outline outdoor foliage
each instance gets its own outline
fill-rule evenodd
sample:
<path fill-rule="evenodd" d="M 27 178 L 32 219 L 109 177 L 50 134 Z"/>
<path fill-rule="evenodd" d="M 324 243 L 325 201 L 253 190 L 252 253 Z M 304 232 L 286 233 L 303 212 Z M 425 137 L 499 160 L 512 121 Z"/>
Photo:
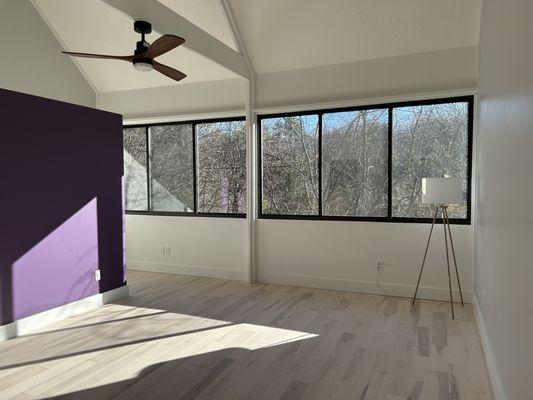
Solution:
<path fill-rule="evenodd" d="M 387 160 L 388 146 L 388 109 L 323 114 L 323 141 L 322 145 L 323 169 L 323 215 L 372 216 L 387 216 L 387 198 L 388 164 Z"/>
<path fill-rule="evenodd" d="M 146 143 L 145 128 L 125 128 L 123 132 L 124 160 L 125 205 L 127 210 L 144 211 L 148 210 L 147 189 L 147 180 L 146 167 L 147 163 L 146 156 Z"/>
<path fill-rule="evenodd" d="M 263 201 L 263 213 L 270 214 L 317 214 L 318 210 L 318 117 L 314 115 L 266 119 L 262 119 Z"/>
<path fill-rule="evenodd" d="M 322 201 L 322 216 L 384 217 L 388 216 L 388 167 L 392 162 L 392 216 L 402 218 L 427 218 L 432 216 L 432 207 L 421 204 L 421 178 L 448 176 L 463 178 L 463 204 L 450 206 L 450 218 L 467 218 L 468 146 L 468 102 L 392 107 L 392 120 L 389 121 L 389 108 L 324 113 L 320 130 L 318 113 L 261 118 L 262 214 L 284 215 L 319 215 L 320 197 Z M 150 163 L 148 167 L 150 177 L 151 211 L 194 212 L 194 189 L 197 195 L 197 211 L 203 213 L 246 213 L 246 130 L 244 121 L 199 122 L 196 126 L 196 167 L 193 163 L 193 124 L 171 124 L 150 127 Z M 126 209 L 147 211 L 147 169 L 145 128 L 124 128 L 124 143 Z M 389 122 L 392 127 L 392 160 L 388 159 Z M 321 177 L 319 177 L 319 157 L 321 157 Z M 196 189 L 194 179 L 194 168 L 196 168 Z M 320 149 L 319 130 L 322 134 Z"/>
<path fill-rule="evenodd" d="M 421 204 L 421 180 L 425 177 L 438 177 L 447 176 L 463 178 L 463 188 L 464 204 L 450 206 L 449 211 L 450 218 L 466 218 L 467 212 L 466 202 L 468 163 L 468 110 L 467 103 L 448 103 L 435 105 L 394 108 L 393 113 L 393 143 L 392 186 L 393 190 L 392 203 L 392 216 L 397 217 L 432 217 L 433 212 L 431 206 Z"/>
<path fill-rule="evenodd" d="M 151 194 L 151 207 L 153 211 L 166 211 L 193 212 L 194 206 L 193 161 L 193 143 L 192 126 L 188 124 L 175 124 L 171 125 L 154 126 L 150 128 L 150 172 Z"/>
<path fill-rule="evenodd" d="M 225 122 L 203 123 L 197 125 L 198 167 L 198 211 L 212 213 L 246 213 L 246 150 L 245 121 L 227 121 Z"/>
<path fill-rule="evenodd" d="M 147 168 L 146 156 L 146 128 L 124 128 L 124 144 L 126 209 L 133 211 L 148 211 L 147 170 L 149 171 L 150 187 L 150 211 L 187 212 L 194 212 L 194 165 L 193 124 L 169 124 L 149 127 L 149 164 Z M 213 213 L 246 213 L 246 158 L 245 121 L 226 121 L 224 122 L 203 123 L 196 125 L 197 143 L 197 189 L 198 212 Z"/>
<path fill-rule="evenodd" d="M 318 161 L 322 156 L 322 215 L 386 217 L 388 213 L 388 108 L 381 109 L 325 113 L 322 117 L 322 151 L 319 155 L 319 114 L 265 118 L 261 120 L 262 152 L 262 213 L 267 214 L 306 215 L 318 215 L 319 200 Z M 432 207 L 421 203 L 421 178 L 448 176 L 463 178 L 464 194 L 464 204 L 450 206 L 449 215 L 453 218 L 466 218 L 467 212 L 466 200 L 468 165 L 468 104 L 464 102 L 393 108 L 392 128 L 392 217 L 425 218 L 432 216 Z"/>

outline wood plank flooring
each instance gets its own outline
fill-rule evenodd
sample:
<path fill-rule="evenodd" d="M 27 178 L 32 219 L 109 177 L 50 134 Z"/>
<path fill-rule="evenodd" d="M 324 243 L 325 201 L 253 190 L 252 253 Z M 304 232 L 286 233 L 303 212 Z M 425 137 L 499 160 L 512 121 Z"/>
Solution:
<path fill-rule="evenodd" d="M 49 326 L 37 332 L 0 344 L 0 399 L 129 399 L 236 400 L 243 399 L 266 400 L 332 399 L 381 400 L 493 400 L 471 306 L 457 307 L 457 319 L 452 321 L 447 303 L 420 301 L 413 307 L 407 299 L 300 287 L 247 283 L 225 280 L 129 271 L 130 298 Z"/>

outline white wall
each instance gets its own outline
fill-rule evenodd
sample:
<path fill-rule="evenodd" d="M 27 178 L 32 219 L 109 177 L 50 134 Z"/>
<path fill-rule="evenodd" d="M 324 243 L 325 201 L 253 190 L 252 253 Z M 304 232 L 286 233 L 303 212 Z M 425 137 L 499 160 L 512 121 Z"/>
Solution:
<path fill-rule="evenodd" d="M 0 0 L 0 51 L 2 55 L 0 59 L 0 87 L 11 90 L 40 96 L 91 107 L 95 107 L 96 101 L 95 93 L 74 64 L 69 58 L 61 53 L 62 49 L 57 41 L 29 0 Z"/>
<path fill-rule="evenodd" d="M 300 70 L 286 71 L 257 75 L 257 107 L 274 107 L 347 100 L 375 97 L 387 97 L 400 95 L 455 90 L 476 87 L 476 47 L 464 47 L 453 49 L 393 57 L 381 59 L 311 68 Z"/>
<path fill-rule="evenodd" d="M 177 85 L 144 89 L 102 93 L 98 95 L 98 106 L 102 109 L 123 114 L 125 119 L 150 117 L 171 116 L 183 114 L 191 114 L 209 112 L 223 112 L 232 111 L 243 112 L 245 105 L 245 97 L 247 81 L 239 78 L 234 79 Z"/>
<path fill-rule="evenodd" d="M 486 329 L 489 347 L 488 356 L 489 364 L 493 377 L 498 373 L 508 400 L 532 399 L 531 380 L 533 365 L 533 265 L 531 253 L 533 246 L 533 181 L 531 174 L 533 167 L 533 57 L 531 41 L 533 30 L 531 19 L 533 12 L 533 3 L 529 0 L 484 0 L 482 12 L 479 57 L 479 90 L 480 94 L 478 158 L 478 215 L 475 236 L 475 290 Z M 496 378 L 495 391 L 503 398 Z M 486 300 L 483 305 L 483 292 Z"/>
<path fill-rule="evenodd" d="M 335 289 L 408 296 L 413 294 L 430 228 L 429 224 L 330 221 L 258 220 L 258 242 L 259 280 L 266 281 Z M 421 284 L 423 288 L 420 292 L 420 297 L 449 300 L 444 240 L 441 224 L 434 232 Z M 452 226 L 455 246 L 465 300 L 470 300 L 472 283 L 472 231 L 471 226 Z M 376 267 L 377 261 L 385 263 L 383 271 L 378 274 Z"/>
<path fill-rule="evenodd" d="M 189 217 L 173 217 L 126 215 L 126 242 L 127 256 L 126 264 L 129 269 L 137 269 L 164 272 L 242 280 L 246 280 L 245 259 L 245 229 L 246 219 L 240 219 Z M 162 254 L 161 246 L 170 247 L 170 254 Z"/>
<path fill-rule="evenodd" d="M 340 221 L 258 220 L 256 228 L 256 266 L 260 280 L 266 281 L 410 296 L 415 284 L 430 226 L 426 224 L 405 224 Z M 410 99 L 415 95 L 474 88 L 476 84 L 476 48 L 468 47 L 456 49 L 296 71 L 278 72 L 257 77 L 257 107 L 290 107 L 350 100 L 355 103 L 362 98 L 390 97 Z M 131 216 L 127 218 L 127 254 L 130 266 L 169 271 L 169 267 L 161 264 L 172 264 L 171 270 L 200 275 L 212 273 L 220 277 L 235 276 L 244 266 L 246 224 L 244 220 Z M 237 81 L 220 83 L 228 89 L 214 85 L 184 85 L 150 91 L 144 101 L 149 116 L 173 115 L 219 111 L 218 104 L 225 110 L 242 108 L 245 87 Z M 422 297 L 448 299 L 448 283 L 442 234 L 440 229 L 435 236 L 422 282 Z M 465 297 L 469 300 L 472 287 L 472 249 L 473 235 L 471 226 L 453 226 Z M 141 91 L 103 94 L 100 98 L 100 105 L 112 111 L 122 112 L 131 117 L 148 116 L 138 96 Z M 180 252 L 169 257 L 159 254 L 159 246 L 170 240 Z M 376 261 L 383 261 L 386 265 L 377 285 Z M 213 244 L 206 247 L 203 242 Z"/>

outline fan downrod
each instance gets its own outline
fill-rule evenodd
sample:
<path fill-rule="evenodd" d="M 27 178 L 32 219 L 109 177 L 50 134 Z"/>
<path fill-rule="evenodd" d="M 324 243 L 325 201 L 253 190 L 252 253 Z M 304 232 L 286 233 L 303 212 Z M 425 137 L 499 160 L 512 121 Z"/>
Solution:
<path fill-rule="evenodd" d="M 138 55 L 142 53 L 147 50 L 150 45 L 145 39 L 145 35 L 152 33 L 152 27 L 150 23 L 146 21 L 134 21 L 134 31 L 141 34 L 141 40 L 137 42 L 136 47 L 134 54 Z"/>

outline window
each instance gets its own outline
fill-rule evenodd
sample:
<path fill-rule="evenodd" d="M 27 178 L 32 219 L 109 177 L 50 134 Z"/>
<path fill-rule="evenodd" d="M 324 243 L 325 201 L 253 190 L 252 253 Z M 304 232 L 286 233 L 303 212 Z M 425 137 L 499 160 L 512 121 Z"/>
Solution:
<path fill-rule="evenodd" d="M 464 203 L 460 205 L 450 205 L 448 211 L 451 218 L 467 218 L 466 200 L 467 196 L 468 152 L 468 103 L 464 102 L 415 106 L 399 107 L 393 109 L 393 148 L 392 181 L 393 185 L 392 202 L 392 216 L 397 217 L 428 218 L 433 216 L 432 207 L 421 203 L 421 180 L 425 177 L 433 177 L 450 176 L 463 178 L 464 194 Z"/>
<path fill-rule="evenodd" d="M 192 126 L 188 124 L 175 124 L 150 127 L 149 139 L 150 149 L 150 182 L 151 210 L 158 211 L 194 212 L 193 141 Z"/>
<path fill-rule="evenodd" d="M 147 196 L 148 192 L 147 175 L 147 156 L 146 129 L 142 127 L 140 128 L 126 128 L 123 133 L 124 174 L 124 178 L 126 205 L 126 210 L 143 211 L 148 210 L 148 201 Z"/>
<path fill-rule="evenodd" d="M 424 177 L 453 176 L 463 178 L 463 204 L 449 206 L 449 212 L 451 223 L 470 223 L 470 192 L 473 96 L 358 107 L 348 109 L 258 116 L 260 189 L 259 216 L 265 218 L 336 219 L 411 222 L 431 222 L 432 208 L 421 203 L 421 182 Z"/>
<path fill-rule="evenodd" d="M 201 123 L 196 126 L 197 134 L 198 162 L 198 212 L 213 213 L 230 213 L 237 214 L 246 212 L 246 148 L 245 121 L 226 121 L 224 122 Z"/>
<path fill-rule="evenodd" d="M 166 215 L 246 216 L 246 134 L 244 118 L 233 118 L 223 120 L 160 124 L 124 128 L 124 152 L 125 174 L 126 211 L 130 213 Z"/>
<path fill-rule="evenodd" d="M 323 136 L 322 149 L 323 215 L 352 216 L 387 216 L 388 188 L 388 109 L 379 109 L 332 113 L 324 114 L 322 118 L 322 128 Z"/>
<path fill-rule="evenodd" d="M 262 130 L 263 168 L 263 183 L 262 210 L 268 214 L 303 215 L 312 215 L 318 212 L 318 197 L 319 192 L 318 177 L 318 118 L 315 114 L 264 119 L 261 123 Z"/>

